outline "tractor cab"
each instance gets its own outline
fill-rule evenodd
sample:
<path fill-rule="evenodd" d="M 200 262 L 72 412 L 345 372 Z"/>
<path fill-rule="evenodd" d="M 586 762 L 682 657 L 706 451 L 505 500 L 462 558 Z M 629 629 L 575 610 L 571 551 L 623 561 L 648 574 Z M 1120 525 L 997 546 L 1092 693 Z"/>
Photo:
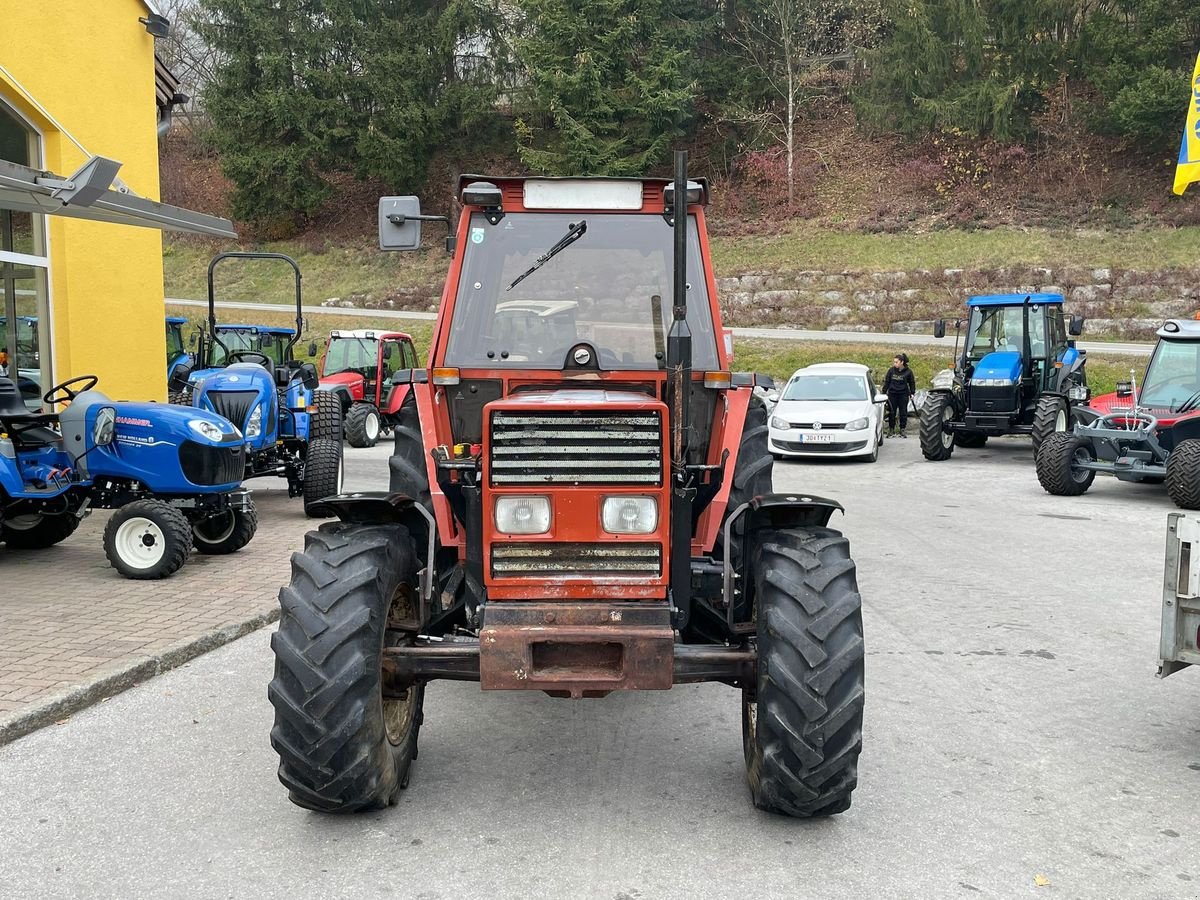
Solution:
<path fill-rule="evenodd" d="M 1082 316 L 1065 320 L 1061 294 L 1008 294 L 971 297 L 967 303 L 967 319 L 955 321 L 956 345 L 965 325 L 961 355 L 955 347 L 955 368 L 944 370 L 934 377 L 930 397 L 922 411 L 922 450 L 928 460 L 947 459 L 955 446 L 979 447 L 991 436 L 1010 434 L 1030 434 L 1036 448 L 1047 433 L 1066 430 L 1073 417 L 1072 409 L 1088 399 L 1083 352 L 1076 349 L 1074 339 L 1082 330 Z M 941 319 L 935 324 L 934 337 L 945 337 L 947 323 Z"/>
<path fill-rule="evenodd" d="M 361 329 L 357 330 L 335 330 L 331 332 L 320 366 L 321 388 L 338 396 L 343 413 L 345 438 L 353 447 L 369 447 L 374 445 L 382 433 L 392 428 L 409 389 L 407 384 L 396 385 L 391 381 L 397 372 L 410 372 L 419 365 L 411 336 L 405 333 Z"/>
<path fill-rule="evenodd" d="M 1158 339 L 1140 384 L 1131 369 L 1130 380 L 1118 384 L 1115 392 L 1095 397 L 1089 405 L 1099 414 L 1129 411 L 1135 407 L 1154 416 L 1162 428 L 1170 427 L 1181 418 L 1200 413 L 1200 321 L 1184 319 L 1166 320 L 1157 333 Z"/>
<path fill-rule="evenodd" d="M 188 320 L 184 317 L 168 316 L 165 318 L 166 332 L 166 359 L 168 380 L 181 367 L 186 366 L 190 369 L 194 364 L 194 359 L 186 348 L 183 335 L 183 329 Z"/>
<path fill-rule="evenodd" d="M 295 341 L 296 332 L 293 328 L 253 325 L 231 324 L 219 324 L 215 331 L 217 339 L 207 344 L 208 354 L 207 366 L 215 368 L 225 365 L 230 355 L 248 351 L 257 352 L 268 358 L 273 366 L 286 368 L 293 360 L 292 348 Z"/>

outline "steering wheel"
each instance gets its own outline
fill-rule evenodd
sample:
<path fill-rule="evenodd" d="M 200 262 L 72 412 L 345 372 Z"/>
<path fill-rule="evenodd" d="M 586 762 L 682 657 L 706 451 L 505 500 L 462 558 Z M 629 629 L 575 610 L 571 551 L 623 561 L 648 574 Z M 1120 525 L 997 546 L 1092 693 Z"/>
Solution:
<path fill-rule="evenodd" d="M 227 357 L 227 362 L 247 362 L 257 364 L 269 369 L 273 368 L 273 362 L 270 357 L 258 351 L 248 350 L 240 350 L 229 353 Z"/>
<path fill-rule="evenodd" d="M 1155 430 L 1158 424 L 1157 418 L 1149 414 L 1138 411 L 1130 410 L 1126 412 L 1112 412 L 1100 417 L 1097 421 L 1103 424 L 1116 424 L 1118 420 L 1122 422 L 1125 429 L 1132 431 L 1143 431 L 1147 432 Z M 1143 423 L 1135 428 L 1130 425 L 1138 422 Z"/>
<path fill-rule="evenodd" d="M 53 387 L 43 395 L 43 402 L 50 405 L 74 401 L 78 394 L 91 390 L 98 384 L 99 378 L 94 375 L 83 375 L 69 380 Z M 82 386 L 76 389 L 72 386 L 82 383 Z"/>

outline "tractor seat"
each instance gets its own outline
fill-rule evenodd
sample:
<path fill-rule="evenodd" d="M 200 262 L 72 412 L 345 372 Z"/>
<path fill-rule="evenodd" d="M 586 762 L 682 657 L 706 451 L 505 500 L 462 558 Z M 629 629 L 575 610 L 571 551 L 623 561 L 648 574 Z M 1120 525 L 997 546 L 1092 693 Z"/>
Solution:
<path fill-rule="evenodd" d="M 57 415 L 30 411 L 27 407 L 15 383 L 9 378 L 0 377 L 0 427 L 7 431 L 15 444 L 23 446 L 41 446 L 61 443 L 61 435 L 46 425 L 57 420 Z"/>
<path fill-rule="evenodd" d="M 41 414 L 31 412 L 25 404 L 24 400 L 14 381 L 8 378 L 0 377 L 0 418 L 7 419 L 31 419 Z"/>

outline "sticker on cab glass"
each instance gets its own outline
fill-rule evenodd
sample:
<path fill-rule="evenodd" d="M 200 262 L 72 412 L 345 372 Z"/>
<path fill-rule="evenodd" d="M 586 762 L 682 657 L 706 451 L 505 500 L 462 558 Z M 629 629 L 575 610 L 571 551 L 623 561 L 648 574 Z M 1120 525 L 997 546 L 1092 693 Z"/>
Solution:
<path fill-rule="evenodd" d="M 477 244 L 481 244 L 484 239 L 484 229 L 481 227 L 474 227 L 471 231 L 471 242 Z"/>

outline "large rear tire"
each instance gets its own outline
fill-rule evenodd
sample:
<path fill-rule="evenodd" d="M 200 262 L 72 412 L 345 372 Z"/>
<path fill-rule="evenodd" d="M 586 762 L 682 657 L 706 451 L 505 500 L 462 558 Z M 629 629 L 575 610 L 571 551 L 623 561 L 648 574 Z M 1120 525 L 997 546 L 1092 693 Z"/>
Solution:
<path fill-rule="evenodd" d="M 192 523 L 193 544 L 197 552 L 208 555 L 226 555 L 241 549 L 248 544 L 257 531 L 257 518 L 256 511 L 252 505 L 248 510 L 227 509 L 219 515 Z"/>
<path fill-rule="evenodd" d="M 44 549 L 57 544 L 69 537 L 79 527 L 80 519 L 72 513 L 57 515 L 40 515 L 36 514 L 10 517 L 4 520 L 0 530 L 0 539 L 12 550 Z"/>
<path fill-rule="evenodd" d="M 848 542 L 838 531 L 823 527 L 765 530 L 757 533 L 751 565 L 756 581 L 758 670 L 755 692 L 743 691 L 743 739 L 748 778 L 754 803 L 759 808 L 796 817 L 826 816 L 848 810 L 857 781 L 857 762 L 861 751 L 864 696 L 864 648 L 860 597 Z"/>
<path fill-rule="evenodd" d="M 384 699 L 381 651 L 389 639 L 388 618 L 408 619 L 415 615 L 417 564 L 411 538 L 404 526 L 330 523 L 307 535 L 304 552 L 293 555 L 291 584 L 280 591 L 281 620 L 271 642 L 275 657 L 275 673 L 267 693 L 276 713 L 270 741 L 280 757 L 279 777 L 295 804 L 316 811 L 351 812 L 392 805 L 407 784 L 423 714 L 424 684 L 410 685 L 401 697 Z"/>
<path fill-rule="evenodd" d="M 389 461 L 389 490 L 409 497 L 424 506 L 429 511 L 433 511 L 422 429 L 414 392 L 411 387 L 399 410 L 395 426 L 394 449 Z"/>
<path fill-rule="evenodd" d="M 950 422 L 954 420 L 956 413 L 953 396 L 946 392 L 937 392 L 929 394 L 921 409 L 919 428 L 919 435 L 922 453 L 927 460 L 938 461 L 949 459 L 953 453 L 955 442 L 955 434 L 944 427 Z"/>
<path fill-rule="evenodd" d="M 136 500 L 119 508 L 110 518 L 104 530 L 103 545 L 110 565 L 125 577 L 136 580 L 155 580 L 170 576 L 184 565 L 192 549 L 192 527 L 180 510 L 161 500 Z"/>
<path fill-rule="evenodd" d="M 306 516 L 317 518 L 324 516 L 314 509 L 314 504 L 323 499 L 341 493 L 344 475 L 344 466 L 342 442 L 340 438 L 321 437 L 310 440 L 305 461 L 303 484 L 303 499 Z"/>
<path fill-rule="evenodd" d="M 1180 442 L 1168 455 L 1166 479 L 1168 494 L 1178 508 L 1193 510 L 1200 509 L 1200 439 L 1187 439 Z"/>
<path fill-rule="evenodd" d="M 346 441 L 353 447 L 358 448 L 372 447 L 377 443 L 381 429 L 381 423 L 379 411 L 373 404 L 366 402 L 360 402 L 352 405 L 346 416 L 344 425 Z"/>
<path fill-rule="evenodd" d="M 1035 456 L 1044 442 L 1051 434 L 1068 432 L 1071 427 L 1072 420 L 1069 402 L 1065 398 L 1055 395 L 1042 395 L 1038 400 L 1035 410 L 1031 435 Z"/>
<path fill-rule="evenodd" d="M 1077 496 L 1086 492 L 1093 482 L 1096 474 L 1094 470 L 1080 468 L 1077 464 L 1094 460 L 1095 456 L 1089 442 L 1071 433 L 1060 432 L 1048 434 L 1035 456 L 1036 473 L 1040 484 L 1047 493 L 1062 496 Z"/>

